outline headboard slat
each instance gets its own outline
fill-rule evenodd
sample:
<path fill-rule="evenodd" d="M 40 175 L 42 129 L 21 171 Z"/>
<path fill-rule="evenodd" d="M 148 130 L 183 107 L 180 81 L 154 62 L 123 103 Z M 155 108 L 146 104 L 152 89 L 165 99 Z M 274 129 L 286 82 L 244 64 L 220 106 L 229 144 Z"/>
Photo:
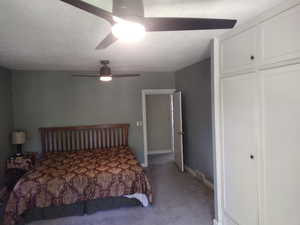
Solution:
<path fill-rule="evenodd" d="M 105 148 L 106 145 L 105 138 L 104 139 L 105 135 L 104 130 L 100 130 L 101 138 L 101 148 Z"/>
<path fill-rule="evenodd" d="M 103 148 L 107 148 L 124 146 L 128 146 L 128 140 L 129 124 L 104 124 L 106 125 L 85 126 L 63 127 L 57 127 L 39 128 L 40 133 L 42 148 L 43 152 L 63 152 L 83 150 L 91 150 Z"/>

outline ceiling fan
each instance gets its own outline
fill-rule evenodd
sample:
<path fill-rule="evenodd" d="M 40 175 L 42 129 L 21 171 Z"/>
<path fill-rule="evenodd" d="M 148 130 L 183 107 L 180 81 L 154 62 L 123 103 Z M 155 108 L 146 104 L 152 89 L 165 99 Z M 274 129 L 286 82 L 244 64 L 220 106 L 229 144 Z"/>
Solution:
<path fill-rule="evenodd" d="M 109 65 L 109 60 L 103 60 L 99 62 L 103 65 L 100 68 L 99 72 L 96 74 L 76 74 L 71 76 L 76 77 L 94 78 L 93 77 L 99 78 L 100 82 L 101 81 L 107 82 L 110 81 L 114 78 L 123 78 L 134 77 L 138 77 L 141 75 L 139 74 L 125 74 L 113 75 L 111 71 L 111 68 L 107 65 Z"/>
<path fill-rule="evenodd" d="M 168 31 L 202 30 L 221 29 L 229 29 L 234 27 L 237 21 L 238 20 L 224 19 L 196 18 L 170 17 L 144 17 L 144 7 L 143 0 L 113 0 L 113 8 L 112 13 L 97 7 L 91 4 L 87 3 L 87 0 L 60 0 L 106 20 L 112 25 L 112 32 L 105 37 L 95 49 L 105 49 L 119 39 L 128 42 L 140 40 L 145 34 L 145 32 Z"/>

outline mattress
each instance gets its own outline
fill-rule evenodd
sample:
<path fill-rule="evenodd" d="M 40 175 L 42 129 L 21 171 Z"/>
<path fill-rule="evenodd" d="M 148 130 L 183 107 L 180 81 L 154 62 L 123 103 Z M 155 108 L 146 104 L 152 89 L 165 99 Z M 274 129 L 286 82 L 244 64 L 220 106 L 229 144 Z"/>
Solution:
<path fill-rule="evenodd" d="M 68 205 L 84 201 L 93 200 L 101 198 L 117 197 L 126 196 L 130 198 L 138 198 L 145 203 L 152 203 L 152 195 L 150 183 L 147 177 L 132 151 L 127 147 L 117 147 L 119 148 L 100 149 L 88 151 L 55 153 L 46 153 L 45 159 L 41 160 L 38 167 L 24 175 L 18 182 L 11 193 L 6 208 L 4 222 L 5 225 L 16 225 L 21 219 L 21 215 L 31 208 L 46 208 L 51 206 Z"/>

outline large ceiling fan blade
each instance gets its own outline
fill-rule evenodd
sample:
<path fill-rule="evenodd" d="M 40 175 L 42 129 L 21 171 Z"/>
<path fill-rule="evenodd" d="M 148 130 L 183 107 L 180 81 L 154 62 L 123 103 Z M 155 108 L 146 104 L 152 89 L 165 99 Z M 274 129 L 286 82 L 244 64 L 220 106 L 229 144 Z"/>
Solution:
<path fill-rule="evenodd" d="M 151 17 L 146 17 L 141 21 L 144 25 L 147 31 L 174 31 L 195 30 L 199 30 L 222 29 L 229 29 L 234 27 L 237 21 L 237 20 L 224 19 L 220 19 L 198 18 L 171 18 Z"/>
<path fill-rule="evenodd" d="M 111 33 L 107 35 L 99 44 L 96 48 L 97 50 L 102 49 L 104 49 L 111 45 L 118 40 L 112 33 Z"/>
<path fill-rule="evenodd" d="M 96 16 L 104 19 L 108 21 L 109 23 L 113 24 L 116 22 L 114 22 L 112 13 L 111 13 L 107 11 L 97 7 L 84 1 L 80 0 L 60 0 L 71 5 L 75 7 L 79 8 Z"/>
<path fill-rule="evenodd" d="M 112 75 L 113 78 L 119 78 L 134 77 L 138 77 L 142 75 L 139 74 L 121 74 L 117 75 Z"/>

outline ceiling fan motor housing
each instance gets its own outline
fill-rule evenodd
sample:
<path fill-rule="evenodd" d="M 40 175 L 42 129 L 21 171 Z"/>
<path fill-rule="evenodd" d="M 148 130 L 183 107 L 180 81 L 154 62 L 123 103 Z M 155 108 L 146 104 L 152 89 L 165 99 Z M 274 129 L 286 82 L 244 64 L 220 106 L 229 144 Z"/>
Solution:
<path fill-rule="evenodd" d="M 138 21 L 140 17 L 144 17 L 144 7 L 143 0 L 113 0 L 113 15 L 114 15 L 121 18 L 126 19 L 133 21 L 137 20 Z"/>
<path fill-rule="evenodd" d="M 100 68 L 100 76 L 112 76 L 111 69 L 107 64 L 110 62 L 108 61 L 102 61 L 100 62 L 104 65 Z"/>

